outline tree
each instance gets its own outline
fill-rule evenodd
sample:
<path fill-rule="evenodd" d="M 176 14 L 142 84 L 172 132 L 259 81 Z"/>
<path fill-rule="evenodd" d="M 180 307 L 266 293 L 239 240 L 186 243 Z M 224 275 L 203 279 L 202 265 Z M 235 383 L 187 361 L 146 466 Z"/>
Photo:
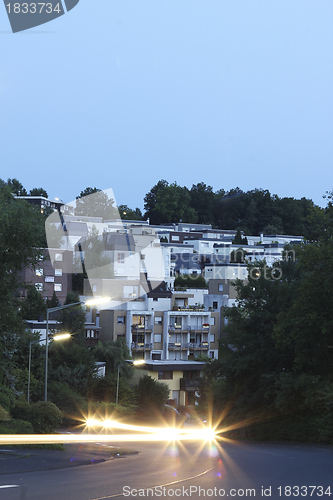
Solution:
<path fill-rule="evenodd" d="M 41 196 L 47 198 L 48 198 L 48 193 L 42 188 L 34 188 L 30 190 L 29 195 L 30 196 Z"/>
<path fill-rule="evenodd" d="M 16 347 L 16 337 L 24 331 L 24 325 L 18 314 L 19 303 L 16 292 L 20 284 L 19 274 L 23 266 L 33 267 L 37 265 L 42 256 L 40 248 L 44 238 L 44 220 L 38 209 L 30 205 L 26 201 L 14 198 L 10 186 L 1 180 L 0 185 L 0 252 L 1 256 L 0 267 L 0 294 L 1 298 L 0 307 L 0 382 L 15 387 L 15 382 L 10 382 L 11 372 L 11 358 Z"/>
<path fill-rule="evenodd" d="M 15 178 L 11 179 L 10 178 L 7 180 L 7 184 L 10 189 L 10 191 L 18 196 L 27 196 L 27 192 L 26 190 L 20 182 Z"/>
<path fill-rule="evenodd" d="M 191 205 L 196 212 L 199 223 L 204 224 L 214 224 L 214 211 L 215 195 L 211 186 L 208 186 L 202 182 L 195 185 L 193 185 L 190 191 L 191 201 Z"/>
<path fill-rule="evenodd" d="M 29 286 L 27 290 L 27 297 L 22 301 L 21 306 L 21 315 L 23 319 L 30 320 L 36 320 L 41 316 L 45 316 L 46 312 L 46 305 L 40 292 L 36 290 L 35 286 Z"/>
<path fill-rule="evenodd" d="M 143 217 L 140 209 L 136 208 L 135 210 L 131 209 L 126 205 L 119 205 L 118 208 L 121 219 L 126 220 L 143 220 Z"/>
<path fill-rule="evenodd" d="M 117 374 L 117 369 L 120 364 L 124 364 L 127 359 L 130 359 L 130 352 L 125 340 L 124 338 L 119 338 L 114 341 L 107 341 L 99 344 L 93 348 L 93 353 L 95 357 L 96 361 L 102 361 L 106 362 L 106 375 L 108 376 Z M 130 365 L 121 367 L 122 375 L 128 376 L 132 373 Z"/>
<path fill-rule="evenodd" d="M 79 215 L 93 217 L 101 217 L 105 220 L 119 219 L 119 213 L 115 205 L 115 199 L 114 201 L 112 190 L 103 191 L 99 189 L 90 187 L 83 190 L 77 198 L 75 211 L 75 215 Z"/>
<path fill-rule="evenodd" d="M 240 228 L 237 228 L 236 234 L 234 239 L 232 241 L 233 244 L 242 245 L 247 245 L 248 243 L 248 241 L 246 237 L 242 237 Z"/>
<path fill-rule="evenodd" d="M 60 306 L 61 305 L 59 300 L 56 295 L 55 291 L 53 291 L 52 297 L 49 301 L 49 299 L 47 299 L 47 308 L 55 308 Z"/>
<path fill-rule="evenodd" d="M 195 210 L 191 205 L 191 196 L 189 190 L 185 187 L 181 187 L 176 182 L 169 185 L 168 181 L 163 180 L 157 183 L 144 198 L 145 204 L 144 203 L 145 213 L 145 219 L 149 218 L 151 223 L 155 224 L 177 222 L 181 221 L 186 222 L 191 222 L 195 223 L 197 220 L 197 214 Z"/>
<path fill-rule="evenodd" d="M 157 413 L 163 413 L 164 406 L 169 396 L 169 389 L 167 383 L 160 382 L 147 375 L 143 375 L 145 376 L 141 377 L 139 383 L 137 387 L 137 399 L 140 413 L 147 416 L 151 416 Z"/>
<path fill-rule="evenodd" d="M 74 306 L 64 309 L 60 312 L 61 330 L 67 333 L 74 335 L 76 340 L 82 340 L 85 336 L 85 312 L 82 306 L 79 304 Z M 78 294 L 74 292 L 69 292 L 66 297 L 65 303 L 64 305 L 72 304 L 80 302 L 80 298 Z"/>

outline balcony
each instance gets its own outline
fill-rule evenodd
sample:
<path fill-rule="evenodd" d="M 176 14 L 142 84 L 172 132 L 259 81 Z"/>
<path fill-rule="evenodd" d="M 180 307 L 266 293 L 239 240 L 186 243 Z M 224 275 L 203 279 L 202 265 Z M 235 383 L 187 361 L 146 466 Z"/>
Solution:
<path fill-rule="evenodd" d="M 208 350 L 209 348 L 209 342 L 203 341 L 204 342 L 200 342 L 194 343 L 196 342 L 190 342 L 188 345 L 190 349 L 203 350 Z"/>
<path fill-rule="evenodd" d="M 132 333 L 140 332 L 143 333 L 143 332 L 150 333 L 152 332 L 152 327 L 149 325 L 135 325 L 133 324 L 131 325 Z"/>
<path fill-rule="evenodd" d="M 131 344 L 131 348 L 132 352 L 133 350 L 137 351 L 150 350 L 153 348 L 153 344 L 151 343 L 133 342 Z"/>
<path fill-rule="evenodd" d="M 171 350 L 187 350 L 189 346 L 189 344 L 188 343 L 174 342 L 169 342 L 168 345 L 168 349 Z"/>
<path fill-rule="evenodd" d="M 189 379 L 181 378 L 180 381 L 180 390 L 185 391 L 194 391 L 198 390 L 199 386 L 199 383 L 197 379 Z"/>

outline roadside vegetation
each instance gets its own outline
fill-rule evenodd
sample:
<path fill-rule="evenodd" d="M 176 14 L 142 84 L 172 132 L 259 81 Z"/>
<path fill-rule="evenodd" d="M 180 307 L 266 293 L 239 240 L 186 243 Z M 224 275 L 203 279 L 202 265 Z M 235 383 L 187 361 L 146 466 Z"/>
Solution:
<path fill-rule="evenodd" d="M 287 250 L 284 259 L 271 269 L 263 261 L 249 264 L 250 279 L 246 282 L 236 281 L 238 300 L 236 306 L 222 312 L 229 321 L 227 332 L 220 345 L 220 359 L 207 362 L 206 375 L 201 381 L 199 411 L 203 416 L 213 412 L 215 420 L 224 417 L 221 427 L 229 427 L 228 435 L 237 438 L 284 440 L 333 443 L 333 216 L 332 193 L 327 195 L 328 206 L 323 210 L 306 199 L 281 198 L 262 190 L 244 192 L 239 189 L 213 192 L 212 188 L 201 183 L 189 189 L 161 180 L 145 197 L 145 218 L 150 217 L 151 223 L 182 221 L 208 223 L 220 228 L 239 229 L 235 239 L 240 246 L 247 245 L 240 230 L 250 234 L 269 233 L 305 234 L 306 243 Z M 164 384 L 144 377 L 136 388 L 131 385 L 132 366 L 120 367 L 119 405 L 115 405 L 118 367 L 131 357 L 126 343 L 120 339 L 103 343 L 89 349 L 85 346 L 84 331 L 85 314 L 80 305 L 58 313 L 63 330 L 74 334 L 65 344 L 51 342 L 49 352 L 48 402 L 44 402 L 45 347 L 38 343 L 39 336 L 26 330 L 25 321 L 45 314 L 46 305 L 33 287 L 22 301 L 16 291 L 26 285 L 19 282 L 19 272 L 24 265 L 36 266 L 42 256 L 40 249 L 45 247 L 45 215 L 24 201 L 15 199 L 11 193 L 26 195 L 26 191 L 16 179 L 0 183 L 0 433 L 54 432 L 58 427 L 83 424 L 87 417 L 145 418 L 163 411 L 168 396 Z M 122 217 L 141 219 L 141 211 L 121 205 Z M 27 402 L 29 346 L 31 342 L 30 403 Z M 105 361 L 106 377 L 97 376 L 96 361 Z M 178 277 L 177 286 L 186 286 L 194 281 L 191 277 Z M 76 293 L 69 293 L 65 303 L 74 303 L 79 299 Z M 58 304 L 55 294 L 46 306 L 55 308 Z M 48 195 L 41 187 L 29 193 Z M 201 275 L 196 280 L 206 286 Z M 88 194 L 96 188 L 86 188 Z"/>

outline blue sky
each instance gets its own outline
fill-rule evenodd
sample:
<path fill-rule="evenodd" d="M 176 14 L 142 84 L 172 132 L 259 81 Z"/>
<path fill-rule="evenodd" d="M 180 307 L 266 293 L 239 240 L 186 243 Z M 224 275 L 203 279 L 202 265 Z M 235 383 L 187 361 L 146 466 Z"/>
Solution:
<path fill-rule="evenodd" d="M 51 197 L 58 197 L 69 203 L 87 186 L 113 189 L 117 202 L 142 209 L 144 196 L 159 179 L 191 187 L 193 183 L 204 182 L 215 189 L 239 187 L 244 190 L 263 188 L 281 196 L 306 197 L 323 206 L 322 194 L 332 189 L 333 131 L 333 2 L 329 0 L 204 0 L 80 0 L 79 4 L 67 14 L 47 24 L 22 33 L 12 34 L 4 5 L 0 4 L 0 104 L 1 178 L 17 177 L 27 189 L 43 186 Z"/>

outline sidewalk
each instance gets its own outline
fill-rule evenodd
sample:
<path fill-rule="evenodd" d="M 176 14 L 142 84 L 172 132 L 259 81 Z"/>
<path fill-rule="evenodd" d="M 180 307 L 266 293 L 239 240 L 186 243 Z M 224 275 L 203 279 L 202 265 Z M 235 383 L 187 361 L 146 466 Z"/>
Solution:
<path fill-rule="evenodd" d="M 100 444 L 65 444 L 65 451 L 56 450 L 19 448 L 0 446 L 0 475 L 12 473 L 16 473 L 56 469 L 86 465 L 98 463 L 123 457 L 130 454 L 138 454 L 138 450 L 129 450 L 108 445 Z"/>

